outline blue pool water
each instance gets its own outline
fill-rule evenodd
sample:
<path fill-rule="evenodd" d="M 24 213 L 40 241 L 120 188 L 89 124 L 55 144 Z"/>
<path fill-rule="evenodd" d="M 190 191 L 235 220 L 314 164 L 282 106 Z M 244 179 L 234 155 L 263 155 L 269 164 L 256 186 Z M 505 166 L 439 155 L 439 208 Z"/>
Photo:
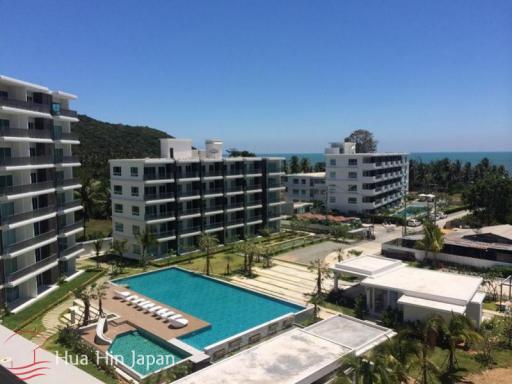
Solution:
<path fill-rule="evenodd" d="M 118 280 L 114 281 L 119 284 L 127 284 L 130 289 L 187 313 L 209 323 L 211 327 L 180 337 L 180 339 L 190 345 L 200 350 L 209 345 L 286 314 L 298 312 L 305 308 L 300 306 L 266 296 L 213 279 L 198 274 L 175 268 L 171 268 Z"/>
<path fill-rule="evenodd" d="M 117 336 L 114 340 L 108 351 L 118 359 L 121 359 L 123 363 L 142 375 L 157 371 L 157 370 L 177 363 L 189 355 L 184 352 L 180 351 L 157 341 L 153 338 L 148 336 L 141 332 L 137 331 L 132 331 Z"/>

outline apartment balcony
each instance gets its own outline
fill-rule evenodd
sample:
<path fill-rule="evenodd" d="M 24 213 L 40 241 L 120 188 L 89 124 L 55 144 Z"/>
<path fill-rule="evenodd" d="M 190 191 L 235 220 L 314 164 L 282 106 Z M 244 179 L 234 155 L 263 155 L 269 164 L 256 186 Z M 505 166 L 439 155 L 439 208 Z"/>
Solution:
<path fill-rule="evenodd" d="M 176 178 L 177 176 L 178 181 L 180 181 L 183 179 L 194 179 L 199 178 L 200 174 L 199 171 L 184 171 L 182 172 L 178 172 Z"/>
<path fill-rule="evenodd" d="M 4 217 L 0 217 L 0 225 L 10 225 L 23 222 L 28 220 L 40 218 L 56 212 L 56 205 L 50 205 L 50 206 L 38 209 L 33 210 L 26 212 Z"/>
<path fill-rule="evenodd" d="M 174 180 L 174 174 L 172 173 L 162 173 L 156 174 L 149 173 L 151 174 L 144 174 L 143 176 L 143 180 L 147 181 L 158 180 Z"/>
<path fill-rule="evenodd" d="M 4 251 L 9 253 L 13 253 L 21 251 L 25 249 L 34 248 L 35 250 L 37 244 L 43 243 L 50 240 L 54 238 L 57 234 L 56 230 L 50 230 L 50 231 L 30 238 L 25 240 L 19 241 L 19 242 L 4 246 Z"/>
<path fill-rule="evenodd" d="M 83 220 L 79 220 L 71 224 L 68 224 L 60 228 L 59 229 L 59 235 L 63 235 L 65 236 L 71 232 L 73 232 L 79 229 L 83 229 L 84 224 Z"/>
<path fill-rule="evenodd" d="M 14 195 L 19 195 L 34 192 L 34 193 L 39 192 L 51 193 L 55 188 L 55 181 L 45 181 L 36 183 L 22 185 L 1 187 L 0 190 L 0 196 L 10 197 Z"/>
<path fill-rule="evenodd" d="M 51 110 L 51 105 L 47 104 L 43 104 L 22 100 L 13 99 L 2 97 L 0 97 L 0 105 L 3 106 L 20 109 L 23 109 L 31 111 L 50 114 Z"/>
<path fill-rule="evenodd" d="M 83 244 L 75 244 L 73 246 L 59 252 L 60 259 L 65 260 L 69 260 L 73 258 L 78 256 L 84 249 L 82 245 Z"/>
<path fill-rule="evenodd" d="M 244 209 L 245 203 L 243 202 L 236 202 L 234 203 L 228 203 L 226 209 L 228 211 L 233 211 L 240 210 Z"/>
<path fill-rule="evenodd" d="M 180 230 L 180 235 L 192 235 L 196 233 L 200 233 L 201 231 L 201 226 L 185 226 L 187 227 L 182 227 Z"/>
<path fill-rule="evenodd" d="M 150 213 L 146 213 L 143 218 L 147 221 L 151 220 L 166 219 L 174 219 L 175 217 L 175 212 L 171 210 L 169 211 L 159 211 Z"/>
<path fill-rule="evenodd" d="M 38 139 L 51 142 L 52 138 L 52 131 L 48 129 L 33 129 L 13 128 L 4 128 L 0 129 L 0 136 L 7 137 L 11 137 L 21 139 L 19 138 L 28 139 Z M 36 141 L 34 140 L 27 140 L 30 141 Z"/>
<path fill-rule="evenodd" d="M 58 132 L 60 133 L 54 132 L 53 137 L 54 140 L 73 141 L 77 141 L 79 140 L 77 135 L 73 133 L 69 132 Z"/>
<path fill-rule="evenodd" d="M 244 187 L 242 186 L 229 186 L 228 188 L 227 186 L 225 190 L 226 194 L 230 194 L 243 193 L 244 191 Z"/>
<path fill-rule="evenodd" d="M 55 160 L 56 165 L 61 165 L 65 166 L 71 164 L 79 164 L 80 162 L 80 158 L 77 156 L 64 156 L 62 157 L 56 157 Z"/>
<path fill-rule="evenodd" d="M 75 199 L 73 200 L 62 202 L 58 202 L 57 205 L 60 211 L 66 211 L 74 208 L 81 207 L 81 200 L 79 199 Z"/>
<path fill-rule="evenodd" d="M 207 171 L 203 174 L 203 178 L 215 178 L 222 177 L 224 174 L 223 170 L 215 170 L 211 171 Z"/>
<path fill-rule="evenodd" d="M 157 241 L 160 242 L 171 240 L 176 237 L 176 230 L 174 229 L 169 229 L 171 230 L 157 232 L 152 234 L 157 238 Z"/>
<path fill-rule="evenodd" d="M 256 224 L 262 221 L 262 216 L 260 215 L 255 215 L 247 218 L 247 223 L 250 224 Z"/>
<path fill-rule="evenodd" d="M 224 205 L 222 204 L 218 204 L 216 205 L 212 205 L 205 207 L 205 214 L 211 214 L 212 212 L 216 212 L 223 211 L 224 207 Z"/>
<path fill-rule="evenodd" d="M 209 223 L 204 225 L 205 232 L 206 231 L 212 232 L 215 230 L 223 230 L 224 228 L 224 223 L 222 222 L 217 222 L 215 223 Z"/>
<path fill-rule="evenodd" d="M 220 187 L 216 188 L 209 188 L 205 191 L 204 192 L 204 196 L 207 197 L 210 195 L 216 195 L 223 194 L 224 190 L 224 188 L 223 187 Z"/>
<path fill-rule="evenodd" d="M 180 217 L 200 215 L 201 211 L 200 207 L 195 207 L 197 208 L 193 208 L 180 210 L 180 214 L 179 212 Z"/>
<path fill-rule="evenodd" d="M 178 197 L 181 199 L 186 198 L 195 198 L 195 197 L 199 198 L 200 196 L 200 191 L 199 189 L 195 189 L 193 190 L 189 190 L 181 191 L 178 193 Z"/>
<path fill-rule="evenodd" d="M 149 194 L 151 193 L 145 193 L 144 196 L 145 201 L 158 200 L 174 200 L 175 196 L 175 191 L 170 191 L 172 192 L 159 193 L 155 193 Z"/>
<path fill-rule="evenodd" d="M 57 115 L 74 118 L 77 118 L 78 116 L 77 112 L 75 110 L 63 109 L 61 108 L 59 112 Z"/>
<path fill-rule="evenodd" d="M 54 160 L 52 156 L 31 156 L 29 157 L 20 157 L 0 158 L 0 166 L 10 167 L 23 166 L 33 166 L 46 165 L 53 166 Z"/>
<path fill-rule="evenodd" d="M 52 268 L 58 265 L 58 254 L 54 254 L 50 256 L 35 262 L 16 271 L 9 273 L 6 277 L 6 281 L 7 285 L 11 287 L 16 285 L 18 283 L 17 280 L 20 280 L 28 275 L 35 273 L 38 274 L 44 271 Z"/>
<path fill-rule="evenodd" d="M 76 177 L 72 178 L 66 179 L 58 179 L 55 181 L 55 185 L 58 187 L 63 187 L 61 188 L 66 189 L 66 187 L 77 186 L 81 185 L 81 183 L 80 178 Z"/>
<path fill-rule="evenodd" d="M 244 170 L 242 169 L 238 169 L 234 170 L 230 170 L 226 171 L 225 176 L 229 178 L 241 178 L 245 176 L 244 174 Z"/>
<path fill-rule="evenodd" d="M 245 219 L 243 218 L 236 218 L 238 219 L 233 219 L 229 220 L 226 222 L 226 226 L 230 227 L 233 226 L 237 226 L 244 225 L 245 223 Z"/>

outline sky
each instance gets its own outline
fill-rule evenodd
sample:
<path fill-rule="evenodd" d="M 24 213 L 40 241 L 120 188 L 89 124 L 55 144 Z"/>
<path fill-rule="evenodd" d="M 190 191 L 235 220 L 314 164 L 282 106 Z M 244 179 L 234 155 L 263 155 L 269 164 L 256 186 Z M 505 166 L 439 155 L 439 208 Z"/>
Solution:
<path fill-rule="evenodd" d="M 177 137 L 194 139 L 194 145 L 201 146 L 205 138 L 221 138 L 226 146 L 263 153 L 322 152 L 329 142 L 342 140 L 354 129 L 368 129 L 374 133 L 382 151 L 479 151 L 512 150 L 512 1 L 428 0 L 339 0 L 335 1 L 269 0 L 181 0 L 100 0 L 24 1 L 0 0 L 0 73 L 76 94 L 80 97 L 72 106 L 80 112 L 104 121 L 151 126 Z"/>

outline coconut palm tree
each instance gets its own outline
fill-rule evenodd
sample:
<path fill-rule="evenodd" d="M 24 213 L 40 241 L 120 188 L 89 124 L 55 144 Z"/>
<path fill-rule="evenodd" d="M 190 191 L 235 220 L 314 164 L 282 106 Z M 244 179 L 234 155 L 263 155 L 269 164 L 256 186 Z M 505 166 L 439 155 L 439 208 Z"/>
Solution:
<path fill-rule="evenodd" d="M 435 255 L 442 250 L 444 244 L 444 240 L 443 235 L 439 227 L 430 219 L 428 218 L 423 221 L 423 239 L 417 242 L 417 246 L 425 251 L 425 258 L 428 258 L 428 253 L 432 252 L 435 260 Z"/>
<path fill-rule="evenodd" d="M 98 300 L 98 307 L 100 318 L 103 314 L 103 308 L 102 303 L 104 298 L 106 298 L 106 290 L 108 289 L 108 285 L 107 281 L 99 284 L 93 284 L 93 297 L 91 298 Z"/>
<path fill-rule="evenodd" d="M 334 384 L 352 383 L 357 384 L 395 384 L 398 382 L 393 373 L 389 368 L 388 363 L 385 356 L 379 354 L 371 353 L 366 357 L 351 355 L 342 358 L 342 362 Z M 348 376 L 352 376 L 352 380 L 347 377 Z"/>
<path fill-rule="evenodd" d="M 100 263 L 99 259 L 100 255 L 103 245 L 104 240 L 101 238 L 97 238 L 93 243 L 93 247 L 95 255 L 96 261 L 96 265 L 97 269 L 100 269 Z"/>
<path fill-rule="evenodd" d="M 145 269 L 147 268 L 147 262 L 146 258 L 147 252 L 151 247 L 157 245 L 157 237 L 146 228 L 141 232 L 136 235 L 136 239 L 141 247 L 141 258 L 140 262 L 142 267 Z"/>
<path fill-rule="evenodd" d="M 112 252 L 116 254 L 117 256 L 115 264 L 116 266 L 116 272 L 118 273 L 122 273 L 121 268 L 122 262 L 124 255 L 124 254 L 127 250 L 127 240 L 120 240 L 114 239 L 112 245 Z"/>
<path fill-rule="evenodd" d="M 314 305 L 314 314 L 315 318 L 318 317 L 319 308 L 318 307 L 324 299 L 323 282 L 325 279 L 329 278 L 331 274 L 329 269 L 326 264 L 322 262 L 319 257 L 310 263 L 309 270 L 315 273 L 315 286 L 314 291 L 306 295 L 310 297 L 309 302 Z"/>
<path fill-rule="evenodd" d="M 444 343 L 446 344 L 449 353 L 448 358 L 448 367 L 447 369 L 448 373 L 453 373 L 456 369 L 457 364 L 456 353 L 457 345 L 481 341 L 482 337 L 475 329 L 467 317 L 462 315 L 452 313 L 452 315 L 449 321 L 440 323 Z"/>
<path fill-rule="evenodd" d="M 84 308 L 82 322 L 82 326 L 88 325 L 90 321 L 90 313 L 91 299 L 93 299 L 94 295 L 95 284 L 88 287 L 82 287 L 75 289 L 74 294 L 75 298 L 80 300 L 84 303 Z"/>
<path fill-rule="evenodd" d="M 434 316 L 424 323 L 418 323 L 417 325 L 415 333 L 419 338 L 414 359 L 411 364 L 411 368 L 419 370 L 419 376 L 417 382 L 420 384 L 428 384 L 434 382 L 436 376 L 440 373 L 440 369 L 431 357 L 442 329 L 443 319 L 438 316 Z"/>
<path fill-rule="evenodd" d="M 198 246 L 201 250 L 201 251 L 205 253 L 206 259 L 205 272 L 208 277 L 211 273 L 211 255 L 213 251 L 218 245 L 218 239 L 215 237 L 210 235 L 203 232 L 200 236 L 198 242 Z"/>
<path fill-rule="evenodd" d="M 231 273 L 231 268 L 230 266 L 233 260 L 233 256 L 231 253 L 227 253 L 223 255 L 226 262 L 226 275 L 230 275 Z"/>

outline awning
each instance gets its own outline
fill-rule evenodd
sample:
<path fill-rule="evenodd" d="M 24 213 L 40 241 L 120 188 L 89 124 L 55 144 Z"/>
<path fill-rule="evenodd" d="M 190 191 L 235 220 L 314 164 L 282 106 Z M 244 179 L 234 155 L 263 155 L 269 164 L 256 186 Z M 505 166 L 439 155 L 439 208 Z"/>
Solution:
<path fill-rule="evenodd" d="M 451 312 L 459 314 L 464 314 L 466 311 L 466 306 L 425 299 L 406 295 L 402 295 L 397 302 L 398 304 L 409 305 L 432 310 L 437 310 L 447 312 Z"/>

